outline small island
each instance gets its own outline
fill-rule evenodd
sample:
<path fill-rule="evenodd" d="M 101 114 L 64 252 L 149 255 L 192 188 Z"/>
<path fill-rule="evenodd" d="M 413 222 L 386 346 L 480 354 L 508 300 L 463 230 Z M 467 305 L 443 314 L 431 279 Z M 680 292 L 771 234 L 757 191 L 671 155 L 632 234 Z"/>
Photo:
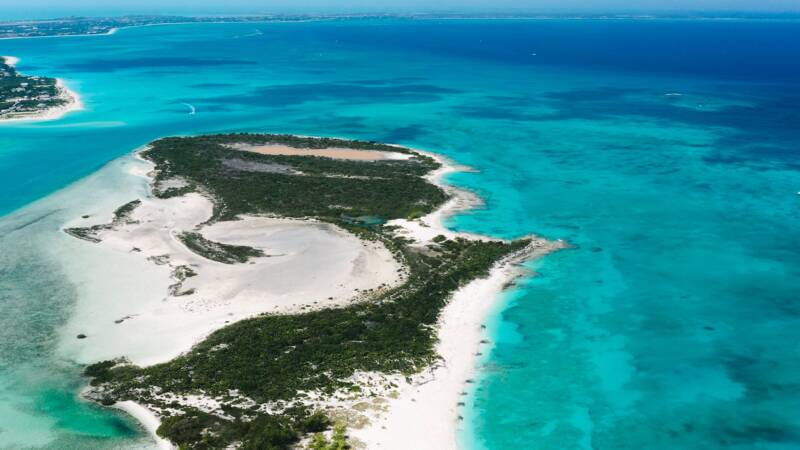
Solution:
<path fill-rule="evenodd" d="M 366 448 L 398 438 L 414 440 L 413 434 L 440 449 L 450 446 L 459 418 L 460 396 L 474 369 L 476 350 L 482 343 L 482 323 L 496 293 L 523 272 L 518 263 L 560 248 L 561 244 L 532 236 L 506 241 L 453 232 L 442 226 L 442 217 L 476 205 L 476 196 L 441 183 L 443 175 L 459 169 L 437 155 L 382 143 L 337 139 L 247 133 L 159 139 L 137 153 L 149 165 L 150 194 L 121 205 L 103 221 L 87 216 L 76 220 L 64 231 L 90 245 L 102 245 L 168 267 L 173 281 L 158 308 L 169 320 L 148 322 L 147 311 L 135 311 L 113 323 L 94 325 L 74 345 L 89 346 L 126 326 L 138 326 L 161 339 L 148 354 L 132 352 L 86 366 L 91 385 L 84 396 L 104 405 L 122 408 L 140 419 L 165 445 L 183 448 L 310 449 Z M 183 348 L 165 335 L 179 326 L 184 334 L 194 321 L 207 321 L 190 333 Z M 276 295 L 276 284 L 289 286 Z M 431 426 L 439 437 L 426 434 Z"/>
<path fill-rule="evenodd" d="M 58 118 L 70 111 L 80 108 L 81 103 L 79 97 L 65 86 L 61 80 L 48 77 L 23 75 L 16 70 L 17 58 L 6 56 L 0 56 L 0 121 L 23 120 L 49 120 Z"/>

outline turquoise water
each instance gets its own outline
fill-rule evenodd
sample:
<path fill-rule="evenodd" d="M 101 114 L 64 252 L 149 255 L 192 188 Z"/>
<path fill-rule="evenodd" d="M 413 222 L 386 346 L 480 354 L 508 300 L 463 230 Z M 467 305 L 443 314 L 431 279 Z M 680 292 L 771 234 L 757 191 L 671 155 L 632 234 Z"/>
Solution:
<path fill-rule="evenodd" d="M 460 439 L 465 448 L 610 449 L 675 448 L 800 449 L 800 230 L 800 83 L 800 22 L 573 21 L 386 21 L 191 25 L 126 29 L 113 36 L 1 41 L 0 53 L 22 57 L 20 70 L 64 77 L 83 97 L 88 109 L 55 122 L 0 126 L 0 301 L 0 448 L 40 447 L 83 448 L 142 447 L 147 439 L 130 419 L 77 401 L 81 370 L 56 352 L 57 333 L 75 301 L 75 289 L 46 250 L 61 224 L 79 212 L 80 199 L 47 196 L 160 135 L 242 130 L 353 137 L 399 143 L 444 153 L 480 171 L 453 175 L 451 181 L 481 193 L 487 206 L 451 220 L 454 227 L 508 238 L 532 232 L 569 241 L 576 246 L 531 264 L 539 274 L 509 293 L 488 324 L 496 347 L 479 366 L 479 383 L 467 402 Z M 108 170 L 100 185 L 108 190 L 118 182 Z"/>

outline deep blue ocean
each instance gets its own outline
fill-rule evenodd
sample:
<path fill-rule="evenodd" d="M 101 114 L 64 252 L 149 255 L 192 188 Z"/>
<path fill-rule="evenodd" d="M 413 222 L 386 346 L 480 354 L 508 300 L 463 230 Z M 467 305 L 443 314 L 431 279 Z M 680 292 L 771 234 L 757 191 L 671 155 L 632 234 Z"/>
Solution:
<path fill-rule="evenodd" d="M 0 448 L 139 448 L 149 441 L 130 418 L 80 402 L 80 368 L 56 352 L 58 330 L 70 313 L 77 291 L 41 244 L 58 232 L 71 206 L 53 194 L 159 136 L 240 130 L 337 136 L 390 142 L 440 152 L 478 171 L 453 175 L 450 181 L 481 194 L 486 206 L 451 219 L 453 228 L 510 238 L 531 233 L 568 240 L 574 247 L 529 264 L 538 274 L 508 292 L 487 325 L 497 346 L 480 362 L 478 381 L 465 403 L 460 441 L 468 449 L 765 449 L 800 450 L 800 22 L 729 20 L 388 20 L 290 23 L 178 25 L 124 29 L 112 36 L 0 40 L 0 54 L 21 57 L 20 71 L 61 77 L 84 98 L 87 108 L 54 122 L 0 125 L 0 339 Z"/>

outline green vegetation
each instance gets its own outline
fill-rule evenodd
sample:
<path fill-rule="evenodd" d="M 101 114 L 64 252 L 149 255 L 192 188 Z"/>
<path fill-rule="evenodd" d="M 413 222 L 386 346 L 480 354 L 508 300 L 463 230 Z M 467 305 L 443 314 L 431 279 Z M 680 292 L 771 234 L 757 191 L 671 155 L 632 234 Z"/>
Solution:
<path fill-rule="evenodd" d="M 195 289 L 183 290 L 183 282 L 188 278 L 196 276 L 197 274 L 189 265 L 180 265 L 174 268 L 170 276 L 177 282 L 169 286 L 168 291 L 172 296 L 182 296 L 194 294 Z"/>
<path fill-rule="evenodd" d="M 246 246 L 232 245 L 214 242 L 206 239 L 199 233 L 195 232 L 184 232 L 177 237 L 192 251 L 208 259 L 226 264 L 245 263 L 251 258 L 265 256 L 261 250 Z"/>
<path fill-rule="evenodd" d="M 98 243 L 102 241 L 97 237 L 97 233 L 103 230 L 110 229 L 110 224 L 102 224 L 100 225 L 96 225 L 89 227 L 76 227 L 68 228 L 64 229 L 64 232 L 74 237 L 94 243 Z"/>
<path fill-rule="evenodd" d="M 161 411 L 166 417 L 158 433 L 187 449 L 221 448 L 235 443 L 243 448 L 284 449 L 296 444 L 303 436 L 325 430 L 329 425 L 324 416 L 303 406 L 304 391 L 329 396 L 341 390 L 358 391 L 350 378 L 359 371 L 412 375 L 438 359 L 435 349 L 437 318 L 453 292 L 470 281 L 487 275 L 495 262 L 528 246 L 528 239 L 511 242 L 454 239 L 438 236 L 426 247 L 411 246 L 380 223 L 353 225 L 351 216 L 392 218 L 405 217 L 415 211 L 430 211 L 447 199 L 444 192 L 421 177 L 439 165 L 430 158 L 418 155 L 406 161 L 357 162 L 306 156 L 266 156 L 229 149 L 220 144 L 244 142 L 280 142 L 288 145 L 386 149 L 382 144 L 279 136 L 238 134 L 232 135 L 161 139 L 144 156 L 157 164 L 156 183 L 178 176 L 191 182 L 187 189 L 205 193 L 215 201 L 214 221 L 234 219 L 240 214 L 266 213 L 297 217 L 311 216 L 334 223 L 365 239 L 382 241 L 408 268 L 408 279 L 403 285 L 373 293 L 370 299 L 347 307 L 287 315 L 266 315 L 234 323 L 215 332 L 184 355 L 166 363 L 144 368 L 117 361 L 96 363 L 86 369 L 98 401 L 104 402 L 131 399 Z M 258 162 L 290 165 L 303 175 L 236 171 L 220 162 L 233 156 Z M 197 411 L 171 399 L 191 394 L 206 395 L 222 402 L 222 414 Z M 313 449 L 346 449 L 345 429 L 336 428 L 332 443 L 320 435 L 312 439 Z M 191 237 L 190 243 L 208 253 L 209 244 L 203 238 Z M 363 178 L 343 178 L 356 174 Z"/>
<path fill-rule="evenodd" d="M 224 144 L 237 143 L 263 144 L 276 143 L 305 148 L 348 147 L 348 148 L 410 152 L 393 146 L 369 142 L 304 138 L 282 135 L 238 134 L 187 138 L 167 138 L 154 142 L 150 150 L 143 152 L 143 156 L 157 164 L 156 184 L 179 176 L 189 184 L 181 188 L 157 191 L 157 195 L 164 198 L 182 195 L 190 191 L 203 190 L 215 200 L 213 221 L 234 219 L 238 214 L 253 213 L 271 214 L 290 217 L 314 217 L 337 222 L 344 216 L 376 216 L 386 220 L 428 213 L 444 202 L 446 196 L 442 190 L 420 177 L 438 167 L 438 163 L 429 157 L 417 155 L 407 161 L 383 161 L 367 162 L 307 156 L 264 155 L 227 148 Z M 224 162 L 232 159 L 287 166 L 303 174 L 237 170 Z"/>
<path fill-rule="evenodd" d="M 321 431 L 329 426 L 329 420 L 322 414 L 309 414 L 305 408 L 295 408 L 285 411 L 279 416 L 260 412 L 252 417 L 243 418 L 244 411 L 233 408 L 226 410 L 234 419 L 223 419 L 218 416 L 204 412 L 194 408 L 187 408 L 182 415 L 176 415 L 164 418 L 156 434 L 169 439 L 181 448 L 206 449 L 214 449 L 225 448 L 236 442 L 242 442 L 239 448 L 249 450 L 275 450 L 288 448 L 304 435 Z"/>
<path fill-rule="evenodd" d="M 179 281 L 183 281 L 188 278 L 196 276 L 197 274 L 190 266 L 184 265 L 180 265 L 175 268 L 172 274 L 173 278 Z"/>
<path fill-rule="evenodd" d="M 229 389 L 235 389 L 259 403 L 293 399 L 300 390 L 320 390 L 330 393 L 337 389 L 351 387 L 350 383 L 342 380 L 357 370 L 412 374 L 422 369 L 435 360 L 433 326 L 450 293 L 469 281 L 485 275 L 498 259 L 527 245 L 527 241 L 507 242 L 458 240 L 446 241 L 429 254 L 403 249 L 411 268 L 410 281 L 370 301 L 343 308 L 329 309 L 294 315 L 270 315 L 242 321 L 218 330 L 188 353 L 170 362 L 139 370 L 124 367 L 117 373 L 119 382 L 113 394 L 123 397 L 149 385 L 157 385 L 172 392 L 188 392 L 199 390 L 211 395 L 226 395 Z"/>
<path fill-rule="evenodd" d="M 42 20 L 6 21 L 0 23 L 0 38 L 56 36 L 92 35 L 108 34 L 115 29 L 127 27 L 163 24 L 190 23 L 206 23 L 225 22 L 254 23 L 268 21 L 289 21 L 308 20 L 313 17 L 319 19 L 319 16 L 287 15 L 205 16 L 194 17 L 186 16 L 136 15 L 117 17 L 70 17 Z"/>
<path fill-rule="evenodd" d="M 137 199 L 125 204 L 116 209 L 113 213 L 113 217 L 112 222 L 115 225 L 120 224 L 124 222 L 130 222 L 130 217 L 133 212 L 137 207 L 141 205 L 141 200 Z"/>
<path fill-rule="evenodd" d="M 89 227 L 78 227 L 66 228 L 64 231 L 71 236 L 94 243 L 98 243 L 102 241 L 97 235 L 100 231 L 114 229 L 114 227 L 130 223 L 135 223 L 130 217 L 133 211 L 141 204 L 141 200 L 137 199 L 125 204 L 116 209 L 113 214 L 111 223 L 93 225 Z"/>
<path fill-rule="evenodd" d="M 324 435 L 320 433 L 316 434 L 312 439 L 309 450 L 345 450 L 349 448 L 346 438 L 346 430 L 344 425 L 340 424 L 336 424 L 334 427 L 334 433 L 330 442 L 326 439 Z"/>
<path fill-rule="evenodd" d="M 63 94 L 62 89 L 58 87 L 56 79 L 47 77 L 29 76 L 20 74 L 4 57 L 0 57 L 0 119 L 8 118 L 23 117 L 54 107 L 65 105 L 68 101 Z"/>

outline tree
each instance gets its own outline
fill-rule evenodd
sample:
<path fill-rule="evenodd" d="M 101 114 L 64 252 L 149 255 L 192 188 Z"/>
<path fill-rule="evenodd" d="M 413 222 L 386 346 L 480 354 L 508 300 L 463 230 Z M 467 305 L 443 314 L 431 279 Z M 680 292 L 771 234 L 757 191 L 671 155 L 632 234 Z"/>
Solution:
<path fill-rule="evenodd" d="M 308 448 L 310 450 L 345 450 L 349 449 L 349 445 L 347 443 L 346 429 L 344 425 L 340 423 L 335 425 L 332 440 L 329 442 L 322 433 L 319 433 L 314 435 Z"/>
<path fill-rule="evenodd" d="M 314 435 L 310 444 L 309 450 L 327 450 L 328 446 L 327 440 L 322 433 L 319 433 Z"/>
<path fill-rule="evenodd" d="M 346 437 L 345 428 L 343 424 L 339 423 L 334 426 L 334 432 L 331 445 L 328 450 L 345 450 L 349 448 Z"/>

